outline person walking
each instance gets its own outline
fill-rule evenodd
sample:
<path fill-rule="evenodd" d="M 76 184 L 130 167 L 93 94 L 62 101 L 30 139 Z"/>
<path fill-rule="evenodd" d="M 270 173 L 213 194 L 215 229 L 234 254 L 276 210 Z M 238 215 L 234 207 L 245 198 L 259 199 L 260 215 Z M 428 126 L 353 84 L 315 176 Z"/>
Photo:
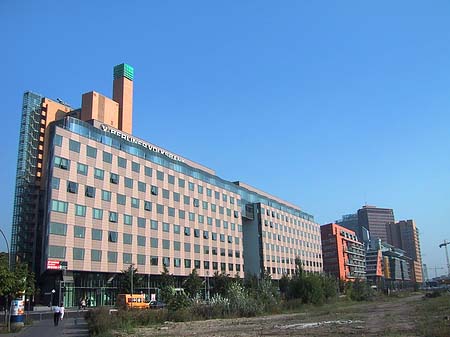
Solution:
<path fill-rule="evenodd" d="M 64 315 L 64 307 L 63 302 L 61 302 L 60 307 L 60 319 L 62 322 Z"/>
<path fill-rule="evenodd" d="M 54 326 L 58 326 L 60 318 L 60 308 L 59 306 L 55 306 L 53 309 L 54 315 Z"/>

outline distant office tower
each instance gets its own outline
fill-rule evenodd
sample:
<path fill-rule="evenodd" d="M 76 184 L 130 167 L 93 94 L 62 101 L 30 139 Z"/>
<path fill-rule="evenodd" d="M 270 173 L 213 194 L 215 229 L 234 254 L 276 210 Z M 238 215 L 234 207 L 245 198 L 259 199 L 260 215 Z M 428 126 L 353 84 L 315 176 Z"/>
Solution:
<path fill-rule="evenodd" d="M 336 224 L 331 223 L 320 227 L 322 244 L 323 264 L 324 273 L 329 273 L 342 280 L 347 281 L 358 279 L 365 278 L 365 253 L 363 244 L 357 240 L 357 238 L 354 232 Z"/>
<path fill-rule="evenodd" d="M 378 208 L 374 206 L 364 206 L 357 211 L 359 227 L 360 226 L 368 229 L 370 233 L 371 239 L 376 239 L 378 238 L 387 243 L 387 235 L 386 224 L 395 222 L 393 209 L 382 208 Z"/>
<path fill-rule="evenodd" d="M 423 279 L 424 281 L 428 281 L 429 279 L 428 273 L 428 269 L 426 264 L 423 264 L 423 269 L 422 267 L 423 273 Z"/>
<path fill-rule="evenodd" d="M 387 241 L 388 243 L 405 251 L 407 256 L 412 259 L 411 268 L 412 266 L 411 274 L 411 278 L 414 282 L 423 283 L 422 267 L 421 252 L 420 246 L 419 233 L 414 220 L 403 220 L 396 223 L 390 223 L 386 225 L 387 233 Z"/>

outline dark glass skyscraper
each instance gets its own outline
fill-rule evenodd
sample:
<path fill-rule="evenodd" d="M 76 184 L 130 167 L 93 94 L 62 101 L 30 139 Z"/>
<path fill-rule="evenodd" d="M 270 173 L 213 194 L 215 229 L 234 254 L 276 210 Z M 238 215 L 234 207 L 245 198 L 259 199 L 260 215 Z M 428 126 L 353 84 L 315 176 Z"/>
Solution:
<path fill-rule="evenodd" d="M 357 211 L 358 217 L 358 223 L 360 227 L 364 227 L 368 229 L 372 239 L 379 238 L 384 242 L 387 242 L 387 233 L 386 224 L 395 222 L 393 209 L 382 208 L 378 208 L 374 206 L 368 206 L 366 205 Z"/>

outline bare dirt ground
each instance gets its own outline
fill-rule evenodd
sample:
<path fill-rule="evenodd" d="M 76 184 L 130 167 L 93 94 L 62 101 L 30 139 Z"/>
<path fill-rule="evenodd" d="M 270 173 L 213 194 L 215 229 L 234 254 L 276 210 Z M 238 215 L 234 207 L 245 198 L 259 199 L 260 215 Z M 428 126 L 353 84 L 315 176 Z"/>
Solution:
<path fill-rule="evenodd" d="M 183 336 L 208 337 L 236 336 L 243 337 L 270 336 L 316 336 L 320 337 L 327 336 L 419 336 L 430 335 L 419 331 L 416 322 L 419 318 L 418 306 L 424 300 L 422 294 L 415 294 L 404 298 L 384 299 L 359 304 L 345 303 L 339 303 L 310 308 L 301 313 L 276 315 L 251 318 L 225 319 L 176 323 L 170 322 L 158 327 L 139 328 L 133 333 L 120 336 L 137 337 L 162 336 L 179 337 Z M 447 307 L 447 313 L 435 312 L 441 316 L 450 314 L 450 307 Z M 440 336 L 450 336 L 445 334 Z"/>

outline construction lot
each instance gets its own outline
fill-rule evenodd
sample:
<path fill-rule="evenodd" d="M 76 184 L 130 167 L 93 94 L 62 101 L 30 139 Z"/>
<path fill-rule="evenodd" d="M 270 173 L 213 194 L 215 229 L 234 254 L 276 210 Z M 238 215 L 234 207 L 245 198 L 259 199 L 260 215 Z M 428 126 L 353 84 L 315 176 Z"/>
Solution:
<path fill-rule="evenodd" d="M 175 323 L 171 322 L 155 327 L 138 328 L 126 334 L 116 334 L 116 336 L 126 337 L 169 336 L 173 337 L 188 336 L 204 337 L 235 336 L 243 337 L 266 336 L 395 336 L 450 336 L 450 297 L 448 293 L 435 298 L 426 298 L 422 292 L 389 297 L 381 297 L 369 302 L 356 303 L 343 300 L 336 303 L 324 305 L 319 307 L 307 306 L 297 313 L 248 318 L 230 319 L 219 319 L 213 320 Z"/>

